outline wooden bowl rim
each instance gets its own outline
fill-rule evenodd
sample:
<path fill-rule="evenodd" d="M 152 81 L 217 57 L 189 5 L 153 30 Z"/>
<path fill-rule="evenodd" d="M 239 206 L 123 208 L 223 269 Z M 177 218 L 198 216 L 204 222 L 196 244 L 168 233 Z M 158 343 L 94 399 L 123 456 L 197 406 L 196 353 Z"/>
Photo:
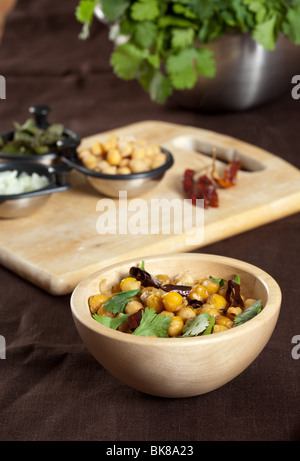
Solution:
<path fill-rule="evenodd" d="M 266 272 L 256 266 L 246 262 L 230 257 L 211 254 L 197 253 L 174 253 L 172 254 L 165 254 L 128 259 L 108 266 L 93 273 L 81 281 L 75 288 L 72 293 L 70 301 L 72 315 L 74 319 L 89 329 L 98 334 L 117 341 L 121 343 L 140 344 L 146 344 L 150 341 L 156 346 L 174 347 L 174 341 L 179 341 L 184 346 L 207 343 L 210 342 L 212 344 L 221 341 L 229 341 L 238 335 L 244 335 L 265 323 L 276 314 L 277 316 L 280 310 L 282 295 L 281 290 L 277 282 Z M 249 321 L 235 328 L 212 335 L 184 338 L 158 338 L 137 336 L 117 331 L 103 325 L 94 320 L 90 313 L 87 301 L 85 306 L 82 302 L 85 293 L 88 289 L 90 282 L 96 278 L 100 280 L 106 272 L 113 270 L 126 265 L 130 266 L 135 265 L 142 260 L 146 263 L 152 263 L 161 260 L 187 259 L 185 258 L 197 259 L 197 261 L 205 261 L 235 266 L 235 267 L 247 272 L 260 281 L 264 286 L 268 295 L 268 300 L 261 312 L 255 317 Z"/>

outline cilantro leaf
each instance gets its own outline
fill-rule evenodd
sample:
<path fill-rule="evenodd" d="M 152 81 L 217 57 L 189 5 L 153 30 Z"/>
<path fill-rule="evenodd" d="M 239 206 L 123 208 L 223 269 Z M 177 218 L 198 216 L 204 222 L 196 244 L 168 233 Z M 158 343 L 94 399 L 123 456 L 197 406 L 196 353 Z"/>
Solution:
<path fill-rule="evenodd" d="M 165 102 L 168 97 L 172 92 L 172 87 L 169 79 L 159 71 L 155 71 L 150 82 L 149 87 L 149 93 L 152 100 L 155 101 L 160 104 Z"/>
<path fill-rule="evenodd" d="M 244 310 L 243 313 L 237 315 L 234 319 L 235 326 L 236 325 L 240 325 L 246 322 L 254 317 L 261 312 L 262 308 L 262 305 L 261 300 L 257 300 L 259 301 L 254 302 L 251 306 Z"/>
<path fill-rule="evenodd" d="M 226 280 L 222 278 L 213 278 L 211 275 L 209 278 L 212 282 L 217 283 L 219 283 L 219 287 L 222 288 L 227 280 Z"/>
<path fill-rule="evenodd" d="M 193 28 L 189 28 L 185 29 L 174 28 L 172 31 L 172 47 L 176 49 L 185 48 L 191 46 L 193 43 L 195 35 L 195 32 Z"/>
<path fill-rule="evenodd" d="M 123 313 L 125 308 L 127 304 L 133 296 L 135 296 L 139 293 L 140 289 L 135 289 L 137 290 L 129 290 L 115 294 L 113 297 L 104 303 L 104 308 L 109 311 L 111 311 L 115 314 L 122 312 Z"/>
<path fill-rule="evenodd" d="M 291 8 L 287 13 L 286 17 L 286 21 L 283 24 L 283 32 L 288 35 L 293 42 L 298 45 L 300 44 L 300 4 L 294 8 Z"/>
<path fill-rule="evenodd" d="M 207 313 L 203 313 L 189 320 L 186 326 L 182 331 L 184 334 L 181 336 L 184 337 L 197 336 L 205 331 L 210 325 L 211 320 L 212 316 L 211 315 Z"/>
<path fill-rule="evenodd" d="M 272 17 L 264 22 L 257 24 L 254 30 L 252 35 L 253 39 L 257 40 L 264 48 L 268 50 L 272 50 L 275 48 L 275 44 L 277 36 L 276 29 L 275 30 L 276 24 L 276 15 L 273 15 Z"/>
<path fill-rule="evenodd" d="M 75 15 L 77 20 L 83 24 L 87 22 L 90 24 L 92 21 L 94 13 L 94 9 L 97 4 L 99 3 L 98 1 L 90 0 L 81 0 L 77 7 L 76 6 Z"/>
<path fill-rule="evenodd" d="M 112 54 L 111 59 L 111 63 L 113 67 L 115 73 L 121 78 L 125 80 L 130 80 L 136 78 L 142 65 L 144 59 L 148 56 L 147 52 L 138 48 L 131 43 L 127 42 L 127 43 L 117 46 Z"/>
<path fill-rule="evenodd" d="M 157 33 L 157 25 L 152 22 L 148 21 L 144 21 L 136 24 L 134 35 L 134 39 L 136 44 L 142 48 L 147 48 L 151 46 L 155 41 Z"/>
<path fill-rule="evenodd" d="M 159 337 L 169 337 L 167 332 L 169 327 L 171 323 L 171 316 L 158 314 L 156 312 L 153 308 L 146 307 L 142 314 L 142 318 L 140 323 L 138 327 L 133 331 L 133 335 L 145 336 L 149 336 L 153 335 Z"/>
<path fill-rule="evenodd" d="M 166 67 L 173 85 L 177 89 L 192 89 L 196 82 L 198 75 L 196 71 L 207 77 L 211 77 L 215 75 L 215 63 L 212 57 L 211 51 L 207 49 L 186 48 L 175 54 L 171 55 L 167 58 Z"/>
<path fill-rule="evenodd" d="M 136 21 L 151 21 L 155 19 L 159 16 L 160 12 L 158 2 L 157 0 L 138 0 L 138 1 L 134 3 L 131 7 L 131 17 Z"/>
<path fill-rule="evenodd" d="M 241 282 L 240 277 L 237 275 L 236 274 L 233 280 L 233 282 L 237 283 L 238 284 L 242 283 Z"/>
<path fill-rule="evenodd" d="M 96 314 L 93 314 L 93 318 L 98 322 L 110 328 L 115 329 L 116 329 L 121 325 L 126 322 L 128 318 L 131 314 L 124 314 L 123 316 L 112 318 Z"/>
<path fill-rule="evenodd" d="M 109 22 L 113 22 L 118 20 L 119 18 L 125 11 L 129 6 L 131 1 L 127 0 L 102 0 L 101 3 L 101 7 L 104 14 L 106 18 Z"/>

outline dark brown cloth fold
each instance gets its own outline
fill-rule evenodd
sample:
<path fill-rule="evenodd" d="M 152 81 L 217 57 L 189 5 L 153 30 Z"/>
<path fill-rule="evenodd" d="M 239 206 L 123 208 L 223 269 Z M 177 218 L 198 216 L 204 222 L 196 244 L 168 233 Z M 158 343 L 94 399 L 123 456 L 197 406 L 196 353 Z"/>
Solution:
<path fill-rule="evenodd" d="M 155 441 L 209 441 L 228 440 L 291 441 L 300 439 L 300 361 L 292 357 L 292 339 L 300 333 L 299 292 L 299 253 L 300 215 L 294 215 L 203 248 L 201 252 L 234 257 L 256 265 L 268 272 L 278 281 L 283 293 L 282 309 L 276 329 L 267 346 L 251 366 L 230 383 L 206 395 L 185 399 L 163 399 L 145 395 L 127 387 L 108 374 L 87 352 L 78 335 L 71 316 L 68 296 L 53 297 L 0 266 L 1 285 L 0 306 L 0 334 L 6 340 L 6 358 L 0 360 L 0 441 L 42 440 Z M 0 50 L 0 72 L 7 80 L 7 100 L 0 100 L 0 132 L 10 129 L 12 121 L 24 121 L 28 115 L 28 107 L 34 104 L 49 104 L 52 108 L 51 121 L 59 121 L 84 136 L 142 120 L 160 120 L 200 127 L 233 136 L 263 148 L 299 167 L 299 125 L 300 103 L 288 94 L 268 105 L 241 113 L 205 114 L 167 105 L 162 107 L 152 103 L 136 82 L 122 82 L 114 76 L 109 65 L 109 58 L 112 46 L 107 37 L 107 29 L 101 24 L 94 23 L 91 38 L 84 43 L 77 38 L 81 28 L 74 16 L 76 1 L 61 2 L 30 0 L 19 0 L 15 9 L 8 18 Z"/>

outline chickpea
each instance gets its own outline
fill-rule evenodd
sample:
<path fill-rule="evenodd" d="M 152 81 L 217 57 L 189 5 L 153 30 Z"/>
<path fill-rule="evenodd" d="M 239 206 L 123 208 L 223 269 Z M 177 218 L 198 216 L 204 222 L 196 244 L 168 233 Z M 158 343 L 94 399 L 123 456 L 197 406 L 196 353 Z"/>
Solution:
<path fill-rule="evenodd" d="M 101 316 L 113 318 L 114 316 L 113 312 L 105 309 L 104 304 L 102 304 L 97 311 L 97 315 L 101 315 Z"/>
<path fill-rule="evenodd" d="M 183 303 L 183 297 L 179 293 L 172 291 L 169 292 L 163 296 L 163 302 L 165 309 L 171 312 L 176 312 L 180 307 Z"/>
<path fill-rule="evenodd" d="M 120 287 L 122 291 L 124 291 L 140 289 L 141 283 L 141 282 L 137 280 L 133 277 L 127 277 L 120 282 Z"/>
<path fill-rule="evenodd" d="M 119 165 L 122 159 L 121 154 L 119 150 L 115 148 L 116 149 L 113 149 L 108 152 L 106 157 L 107 161 L 110 165 L 117 166 Z"/>
<path fill-rule="evenodd" d="M 222 325 L 228 328 L 232 328 L 233 324 L 233 321 L 228 318 L 229 317 L 223 316 L 219 316 L 216 320 L 216 324 L 218 325 Z"/>
<path fill-rule="evenodd" d="M 140 310 L 140 309 L 144 307 L 143 304 L 136 300 L 130 300 L 127 304 L 125 308 L 125 313 L 128 314 L 132 315 L 133 314 Z"/>
<path fill-rule="evenodd" d="M 196 299 L 202 301 L 206 301 L 209 295 L 208 291 L 207 290 L 203 285 L 197 284 L 190 290 L 189 294 L 189 298 L 192 299 Z"/>
<path fill-rule="evenodd" d="M 164 165 L 166 161 L 166 157 L 165 154 L 161 153 L 163 154 L 156 154 L 153 159 L 152 164 L 152 169 L 158 168 L 163 165 Z"/>
<path fill-rule="evenodd" d="M 131 171 L 129 167 L 123 166 L 124 167 L 119 167 L 117 171 L 117 174 L 121 174 L 126 175 L 131 174 Z"/>
<path fill-rule="evenodd" d="M 214 294 L 210 296 L 208 300 L 209 304 L 212 304 L 215 309 L 220 310 L 224 309 L 227 307 L 227 303 L 226 299 L 222 296 L 218 294 Z"/>
<path fill-rule="evenodd" d="M 196 315 L 198 315 L 203 313 L 207 313 L 216 318 L 216 317 L 220 316 L 220 312 L 215 308 L 212 305 L 208 304 L 204 304 L 201 308 L 198 308 L 197 311 L 199 310 L 199 314 Z"/>
<path fill-rule="evenodd" d="M 244 307 L 247 308 L 251 306 L 252 304 L 256 302 L 256 300 L 254 299 L 248 298 L 250 299 L 245 300 L 244 303 Z"/>
<path fill-rule="evenodd" d="M 131 159 L 129 163 L 131 169 L 133 173 L 137 173 L 149 170 L 149 167 L 140 159 Z"/>
<path fill-rule="evenodd" d="M 175 315 L 174 313 L 166 310 L 164 310 L 159 313 L 163 315 L 168 315 L 172 317 Z"/>
<path fill-rule="evenodd" d="M 164 274 L 159 274 L 157 275 L 156 276 L 156 277 L 162 285 L 169 284 L 170 282 L 170 280 L 168 276 Z"/>
<path fill-rule="evenodd" d="M 184 322 L 184 323 L 188 320 L 195 317 L 196 315 L 196 310 L 190 307 L 183 307 L 179 309 L 176 314 L 182 318 Z"/>
<path fill-rule="evenodd" d="M 101 294 L 97 294 L 92 296 L 91 296 L 88 301 L 89 307 L 92 314 L 96 313 L 100 306 L 102 306 L 109 298 L 108 296 Z"/>
<path fill-rule="evenodd" d="M 144 159 L 145 155 L 145 149 L 141 147 L 134 149 L 131 155 L 132 159 L 142 159 L 140 160 Z"/>
<path fill-rule="evenodd" d="M 209 279 L 205 279 L 202 283 L 202 284 L 207 290 L 210 296 L 212 294 L 218 293 L 219 289 L 219 283 L 217 282 L 213 282 L 213 281 Z"/>
<path fill-rule="evenodd" d="M 178 336 L 181 332 L 184 326 L 184 322 L 182 318 L 182 317 L 173 315 L 175 316 L 172 317 L 171 323 L 168 329 L 168 335 L 172 337 Z"/>
<path fill-rule="evenodd" d="M 223 325 L 219 325 L 215 324 L 213 328 L 213 333 L 216 333 L 228 330 L 228 328 L 227 327 Z"/>
<path fill-rule="evenodd" d="M 164 311 L 164 306 L 162 298 L 156 295 L 152 294 L 147 299 L 147 307 L 152 308 L 158 313 L 160 313 L 163 309 Z"/>
<path fill-rule="evenodd" d="M 116 166 L 111 165 L 107 167 L 102 170 L 102 173 L 107 174 L 113 175 L 116 174 L 117 168 Z"/>
<path fill-rule="evenodd" d="M 101 155 L 103 152 L 103 148 L 101 143 L 99 142 L 94 142 L 91 147 L 90 149 L 93 154 L 96 155 Z"/>
<path fill-rule="evenodd" d="M 234 320 L 235 317 L 243 312 L 243 310 L 239 307 L 229 307 L 226 313 L 227 317 L 228 317 L 232 320 Z"/>
<path fill-rule="evenodd" d="M 194 285 L 194 281 L 192 276 L 189 274 L 185 272 L 182 272 L 176 276 L 174 280 L 176 284 L 181 285 L 193 286 Z"/>

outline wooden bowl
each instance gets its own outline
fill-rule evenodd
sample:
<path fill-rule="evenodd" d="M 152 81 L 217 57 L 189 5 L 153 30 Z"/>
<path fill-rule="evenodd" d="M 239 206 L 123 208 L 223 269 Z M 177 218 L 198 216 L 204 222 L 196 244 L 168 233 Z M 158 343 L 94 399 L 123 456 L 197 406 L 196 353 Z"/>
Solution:
<path fill-rule="evenodd" d="M 221 256 L 202 254 L 183 253 L 127 260 L 96 272 L 81 282 L 74 290 L 71 297 L 71 310 L 76 327 L 83 342 L 94 358 L 110 373 L 125 384 L 145 393 L 157 396 L 175 398 L 194 396 L 213 391 L 233 379 L 251 364 L 265 347 L 276 325 L 281 305 L 281 292 L 279 286 L 271 276 L 257 267 L 241 261 Z M 112 286 L 128 275 L 130 266 L 140 264 L 144 259 L 146 270 L 153 274 L 164 273 L 172 277 L 183 271 L 188 271 L 195 279 L 207 276 L 220 277 L 228 279 L 237 274 L 241 277 L 242 291 L 247 298 L 261 299 L 264 308 L 257 316 L 245 323 L 232 329 L 206 336 L 183 338 L 157 338 L 136 336 L 113 330 L 98 323 L 91 316 L 88 305 L 88 297 L 99 292 L 99 280 L 106 279 Z"/>

